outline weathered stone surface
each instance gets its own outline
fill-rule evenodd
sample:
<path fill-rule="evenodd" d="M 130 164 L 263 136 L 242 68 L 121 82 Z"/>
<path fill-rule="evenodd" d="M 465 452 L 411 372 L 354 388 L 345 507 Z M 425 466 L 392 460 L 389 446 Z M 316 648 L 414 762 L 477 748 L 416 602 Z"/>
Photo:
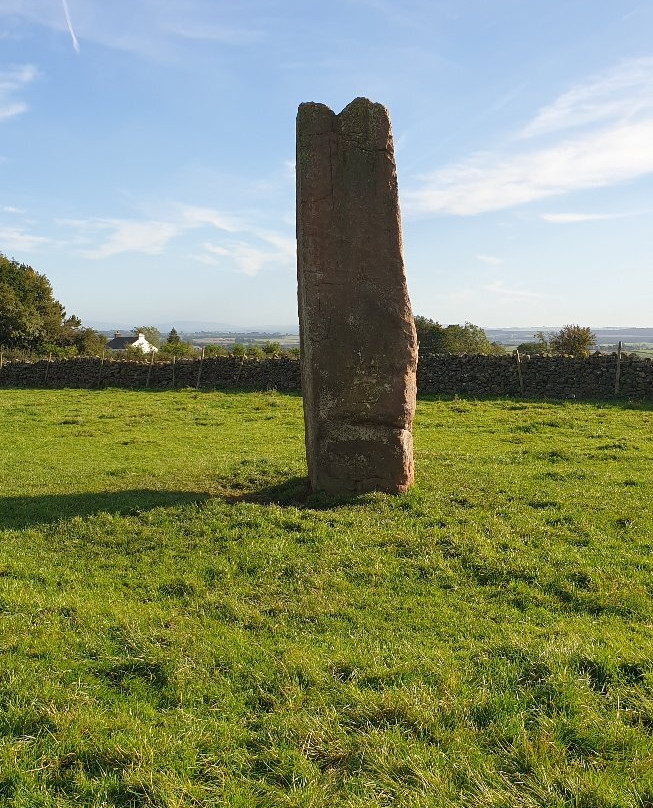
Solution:
<path fill-rule="evenodd" d="M 412 422 L 415 408 L 417 343 L 405 279 L 393 144 L 388 113 L 383 106 L 358 97 L 338 115 L 320 103 L 300 104 L 297 120 L 297 205 L 298 283 L 302 379 L 308 471 L 312 489 L 330 492 L 405 491 L 413 482 Z"/>

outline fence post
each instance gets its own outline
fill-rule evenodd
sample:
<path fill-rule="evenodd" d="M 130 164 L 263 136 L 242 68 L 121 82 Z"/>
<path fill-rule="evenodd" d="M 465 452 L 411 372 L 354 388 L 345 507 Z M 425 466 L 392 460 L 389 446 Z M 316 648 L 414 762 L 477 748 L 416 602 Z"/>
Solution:
<path fill-rule="evenodd" d="M 202 349 L 199 367 L 197 377 L 196 386 L 196 390 L 199 390 L 200 382 L 205 351 L 205 347 L 203 345 Z"/>
<path fill-rule="evenodd" d="M 99 368 L 97 384 L 97 388 L 99 389 L 101 385 L 103 372 L 103 368 L 105 357 L 105 352 L 103 349 L 102 355 L 100 358 L 100 364 Z"/>
<path fill-rule="evenodd" d="M 515 351 L 516 358 L 518 377 L 519 381 L 520 395 L 523 396 L 524 394 L 524 386 L 522 372 L 521 363 L 521 359 L 520 355 L 519 350 Z"/>
<path fill-rule="evenodd" d="M 155 355 L 155 350 L 151 351 L 151 360 L 149 364 L 148 369 L 146 380 L 146 389 L 149 388 L 150 379 L 152 370 L 152 367 L 154 363 Z"/>
<path fill-rule="evenodd" d="M 238 385 L 245 360 L 245 355 L 243 354 L 241 358 L 241 362 L 239 367 L 238 370 L 235 381 L 234 386 L 237 387 Z"/>
<path fill-rule="evenodd" d="M 177 355 L 173 354 L 172 361 L 172 389 L 175 389 L 176 386 L 175 381 L 175 372 L 176 360 L 176 356 Z"/>
<path fill-rule="evenodd" d="M 620 391 L 620 378 L 621 366 L 622 344 L 621 340 L 618 342 L 617 359 L 615 378 L 615 387 L 614 391 L 615 395 L 618 395 Z"/>
<path fill-rule="evenodd" d="M 0 371 L 2 370 L 3 366 L 3 346 L 0 346 Z"/>
<path fill-rule="evenodd" d="M 48 376 L 50 365 L 52 359 L 52 355 L 53 354 L 49 353 L 45 371 L 44 381 L 44 385 L 46 385 L 47 384 Z"/>

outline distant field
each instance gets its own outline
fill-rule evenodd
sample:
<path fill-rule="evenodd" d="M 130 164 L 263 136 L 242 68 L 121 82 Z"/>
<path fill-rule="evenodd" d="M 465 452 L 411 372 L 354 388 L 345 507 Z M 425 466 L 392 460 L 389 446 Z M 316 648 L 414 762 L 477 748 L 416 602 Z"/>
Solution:
<path fill-rule="evenodd" d="M 622 349 L 627 354 L 633 353 L 642 358 L 653 358 L 653 344 L 639 345 L 631 345 L 625 344 Z M 598 350 L 602 353 L 611 353 L 616 352 L 616 347 L 609 345 L 599 345 Z M 503 348 L 510 352 L 514 351 L 518 346 L 519 343 L 513 342 L 508 343 L 501 343 Z"/>
<path fill-rule="evenodd" d="M 301 398 L 276 394 L 2 390 L 0 399 L 0 806 L 115 806 L 358 807 L 644 808 L 653 802 L 653 407 L 604 404 L 422 400 L 415 427 L 417 485 L 404 497 L 373 495 L 349 502 L 305 497 Z"/>
<path fill-rule="evenodd" d="M 279 334 L 256 336 L 248 334 L 241 335 L 192 336 L 192 343 L 200 347 L 208 345 L 220 345 L 228 349 L 232 347 L 236 341 L 246 345 L 256 345 L 261 346 L 269 341 L 279 342 L 283 350 L 288 350 L 291 348 L 299 348 L 299 334 Z"/>

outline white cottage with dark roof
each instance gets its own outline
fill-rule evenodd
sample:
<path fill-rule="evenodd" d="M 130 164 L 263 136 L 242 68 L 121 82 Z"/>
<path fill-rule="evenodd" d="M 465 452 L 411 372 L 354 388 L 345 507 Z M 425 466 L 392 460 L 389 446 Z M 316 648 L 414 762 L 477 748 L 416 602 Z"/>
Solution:
<path fill-rule="evenodd" d="M 109 350 L 125 350 L 129 348 L 134 348 L 140 350 L 144 353 L 158 352 L 158 348 L 148 342 L 143 333 L 138 333 L 137 338 L 133 335 L 121 336 L 120 332 L 115 332 L 115 336 L 112 340 L 108 341 L 105 347 Z"/>

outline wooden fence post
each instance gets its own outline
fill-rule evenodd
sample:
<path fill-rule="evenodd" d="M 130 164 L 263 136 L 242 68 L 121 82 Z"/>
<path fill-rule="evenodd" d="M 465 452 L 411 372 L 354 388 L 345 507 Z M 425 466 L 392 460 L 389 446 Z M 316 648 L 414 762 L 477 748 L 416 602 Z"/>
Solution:
<path fill-rule="evenodd" d="M 105 357 L 105 352 L 104 349 L 100 358 L 100 362 L 98 374 L 97 387 L 99 389 L 101 385 L 103 372 L 103 368 Z"/>
<path fill-rule="evenodd" d="M 515 351 L 516 358 L 518 377 L 519 381 L 520 395 L 524 396 L 524 387 L 520 355 L 519 350 Z"/>
<path fill-rule="evenodd" d="M 198 371 L 196 385 L 196 390 L 199 390 L 200 382 L 205 351 L 205 347 L 203 345 L 202 349 L 199 368 Z"/>
<path fill-rule="evenodd" d="M 239 367 L 238 370 L 234 384 L 235 387 L 239 386 L 238 385 L 245 360 L 245 353 L 241 358 L 241 362 Z"/>
<path fill-rule="evenodd" d="M 175 389 L 175 374 L 176 360 L 176 356 L 177 355 L 173 354 L 172 361 L 172 388 Z"/>
<path fill-rule="evenodd" d="M 148 369 L 146 380 L 146 389 L 149 388 L 150 379 L 152 370 L 152 367 L 154 363 L 155 355 L 155 350 L 151 351 L 151 360 L 149 364 Z"/>
<path fill-rule="evenodd" d="M 52 361 L 52 355 L 53 354 L 49 353 L 45 371 L 44 380 L 44 385 L 47 384 L 49 370 L 51 361 Z"/>
<path fill-rule="evenodd" d="M 621 366 L 622 344 L 621 339 L 618 344 L 617 357 L 616 371 L 615 376 L 615 387 L 614 391 L 615 395 L 618 395 L 620 391 L 620 378 Z"/>

